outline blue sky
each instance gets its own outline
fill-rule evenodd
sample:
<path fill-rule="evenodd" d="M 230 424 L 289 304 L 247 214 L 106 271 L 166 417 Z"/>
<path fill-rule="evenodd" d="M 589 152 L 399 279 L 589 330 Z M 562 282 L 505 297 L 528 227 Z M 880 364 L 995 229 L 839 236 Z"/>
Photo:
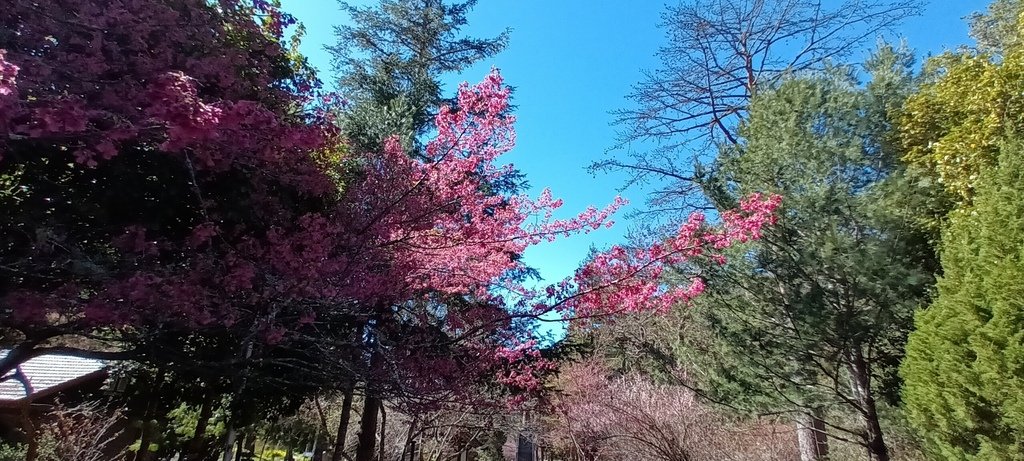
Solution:
<path fill-rule="evenodd" d="M 468 34 L 478 36 L 493 36 L 507 28 L 513 29 L 508 49 L 458 76 L 446 78 L 450 90 L 460 81 L 478 82 L 493 66 L 500 68 L 507 83 L 515 87 L 518 145 L 506 158 L 525 174 L 531 185 L 530 193 L 535 196 L 546 186 L 565 201 L 563 217 L 590 205 L 603 206 L 615 197 L 625 178 L 607 174 L 591 175 L 585 169 L 592 161 L 603 157 L 616 138 L 609 111 L 627 106 L 630 87 L 641 79 L 641 70 L 659 67 L 654 54 L 665 38 L 662 30 L 657 27 L 664 1 L 552 0 L 481 0 L 469 18 Z M 988 0 L 932 0 L 919 17 L 911 18 L 900 31 L 903 38 L 921 55 L 934 54 L 969 42 L 964 16 L 987 7 Z M 614 227 L 532 248 L 526 254 L 526 263 L 537 268 L 550 283 L 571 275 L 593 244 L 601 248 L 622 240 L 629 226 L 620 214 Z M 329 56 L 322 47 L 334 41 L 333 26 L 347 21 L 334 0 L 283 0 L 284 8 L 308 28 L 302 49 L 327 83 L 332 80 Z M 620 193 L 638 207 L 643 204 L 643 190 L 627 190 Z M 358 1 L 353 4 L 368 4 L 374 2 Z"/>

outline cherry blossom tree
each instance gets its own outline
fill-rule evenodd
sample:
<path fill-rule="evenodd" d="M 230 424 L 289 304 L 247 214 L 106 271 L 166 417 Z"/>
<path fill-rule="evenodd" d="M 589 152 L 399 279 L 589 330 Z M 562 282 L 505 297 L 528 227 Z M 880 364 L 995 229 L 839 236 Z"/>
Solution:
<path fill-rule="evenodd" d="M 53 338 L 71 335 L 101 341 L 143 335 L 151 327 L 197 330 L 251 320 L 266 297 L 284 299 L 302 288 L 295 278 L 270 276 L 274 236 L 297 233 L 310 225 L 301 217 L 316 208 L 321 197 L 337 189 L 315 154 L 330 145 L 333 129 L 320 114 L 302 111 L 312 100 L 316 83 L 293 71 L 279 34 L 290 19 L 269 3 L 128 0 L 18 3 L 0 13 L 0 20 L 11 33 L 0 36 L 3 62 L 0 173 L 8 187 L 2 197 L 4 213 L 0 294 L 4 337 L 18 342 L 0 366 L 3 372 L 32 355 L 54 350 L 102 355 L 111 345 L 87 348 L 54 347 Z M 253 333 L 271 334 L 270 326 L 256 322 Z"/>
<path fill-rule="evenodd" d="M 315 78 L 282 37 L 291 19 L 270 1 L 142 0 L 47 0 L 18 3 L 0 12 L 5 32 L 0 36 L 0 207 L 9 219 L 0 224 L 0 326 L 7 353 L 0 361 L 0 376 L 33 356 L 49 352 L 136 360 L 194 377 L 207 385 L 205 403 L 216 393 L 272 395 L 271 389 L 315 389 L 330 382 L 363 383 L 374 393 L 429 407 L 491 385 L 514 404 L 538 388 L 551 365 L 540 357 L 523 322 L 556 309 L 573 318 L 650 309 L 661 310 L 701 293 L 700 278 L 685 290 L 667 289 L 658 279 L 666 267 L 683 267 L 689 258 L 711 257 L 734 242 L 755 238 L 773 219 L 776 197 L 753 195 L 713 227 L 696 214 L 664 243 L 641 249 L 614 248 L 596 257 L 573 277 L 542 291 L 524 289 L 510 275 L 525 269 L 521 256 L 529 245 L 604 227 L 623 200 L 561 220 L 552 217 L 562 203 L 546 191 L 536 198 L 492 191 L 486 185 L 511 172 L 499 159 L 515 145 L 514 116 L 509 114 L 509 90 L 496 69 L 476 85 L 460 85 L 454 104 L 442 107 L 435 118 L 436 136 L 424 144 L 423 155 L 409 156 L 393 137 L 378 151 L 352 153 L 334 127 Z M 285 379 L 299 370 L 302 379 Z"/>

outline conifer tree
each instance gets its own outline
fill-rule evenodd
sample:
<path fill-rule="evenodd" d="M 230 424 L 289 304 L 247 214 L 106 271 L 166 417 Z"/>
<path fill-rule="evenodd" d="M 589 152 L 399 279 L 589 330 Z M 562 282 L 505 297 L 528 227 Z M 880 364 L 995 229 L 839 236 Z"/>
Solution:
<path fill-rule="evenodd" d="M 400 136 L 403 145 L 411 151 L 418 146 L 417 139 L 431 127 L 433 115 L 442 104 L 452 102 L 445 98 L 440 78 L 445 75 L 459 72 L 481 60 L 497 54 L 507 45 L 509 31 L 504 31 L 491 38 L 464 37 L 460 30 L 467 25 L 467 15 L 476 4 L 476 0 L 450 4 L 442 0 L 382 0 L 376 5 L 360 7 L 342 1 L 341 6 L 354 24 L 336 27 L 337 44 L 329 48 L 339 75 L 338 88 L 349 101 L 349 106 L 343 110 L 343 129 L 355 149 L 377 149 L 383 140 L 394 135 Z"/>
<path fill-rule="evenodd" d="M 885 109 L 907 93 L 910 85 L 908 54 L 885 46 L 868 65 L 875 77 L 867 90 L 858 87 L 845 69 L 834 69 L 812 77 L 791 79 L 753 99 L 749 121 L 740 127 L 741 141 L 737 148 L 724 151 L 706 177 L 704 188 L 713 203 L 727 209 L 736 197 L 754 190 L 783 196 L 779 222 L 748 248 L 738 249 L 727 264 L 707 263 L 708 296 L 698 301 L 702 317 L 713 334 L 696 360 L 706 366 L 708 390 L 719 399 L 752 411 L 793 414 L 800 428 L 811 426 L 807 414 L 827 422 L 827 432 L 865 446 L 874 461 L 890 459 L 879 414 L 881 401 L 894 399 L 898 386 L 894 376 L 915 307 L 921 302 L 931 281 L 927 240 L 915 231 L 909 210 L 898 202 L 908 184 L 902 180 L 902 169 L 888 140 L 892 129 Z M 805 459 L 819 459 L 824 453 L 810 449 Z M 840 423 L 850 415 L 860 421 L 855 426 Z"/>
<path fill-rule="evenodd" d="M 935 302 L 916 317 L 916 332 L 911 333 L 901 371 L 906 383 L 903 395 L 909 420 L 919 431 L 936 459 L 961 460 L 1020 460 L 1024 440 L 1024 272 L 1024 148 L 1019 141 L 1010 141 L 1000 149 L 998 164 L 978 179 L 973 207 L 955 212 L 943 237 L 941 259 L 943 271 Z"/>
<path fill-rule="evenodd" d="M 329 48 L 339 75 L 338 88 L 348 102 L 340 107 L 340 128 L 354 152 L 371 152 L 379 150 L 390 138 L 396 137 L 407 154 L 420 158 L 428 157 L 420 140 L 433 126 L 433 117 L 442 104 L 456 104 L 444 97 L 440 80 L 443 75 L 463 70 L 478 61 L 502 50 L 507 42 L 507 30 L 493 38 L 477 39 L 461 35 L 460 31 L 467 23 L 466 16 L 477 0 L 451 4 L 441 0 L 382 0 L 375 4 L 361 7 L 342 1 L 339 6 L 350 16 L 352 24 L 335 27 L 338 42 Z M 384 403 L 367 386 L 356 459 L 373 457 L 378 408 Z M 486 187 L 516 180 L 518 173 L 487 178 Z M 336 440 L 336 459 L 340 459 L 344 439 Z"/>

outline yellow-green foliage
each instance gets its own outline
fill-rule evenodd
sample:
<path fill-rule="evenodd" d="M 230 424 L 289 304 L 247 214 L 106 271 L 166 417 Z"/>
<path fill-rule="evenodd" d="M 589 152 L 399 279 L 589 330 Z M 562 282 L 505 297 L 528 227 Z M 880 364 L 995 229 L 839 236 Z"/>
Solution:
<path fill-rule="evenodd" d="M 1024 46 L 1015 46 L 1005 52 L 1001 61 L 989 55 L 968 52 L 948 53 L 932 59 L 928 64 L 932 79 L 922 85 L 918 93 L 909 98 L 904 108 L 900 122 L 901 139 L 906 151 L 905 160 L 934 177 L 964 205 L 971 202 L 980 172 L 994 164 L 998 148 L 1008 131 L 1024 132 Z M 1023 36 L 1018 19 L 1017 34 Z"/>
<path fill-rule="evenodd" d="M 276 448 L 268 450 L 264 453 L 257 453 L 255 456 L 255 461 L 284 461 L 287 457 L 287 450 Z M 300 461 L 308 459 L 301 453 L 294 453 L 293 451 L 292 456 L 295 460 Z"/>
<path fill-rule="evenodd" d="M 355 165 L 353 156 L 351 154 L 351 148 L 347 141 L 341 141 L 325 147 L 313 153 L 314 159 L 320 167 L 333 182 L 336 186 L 339 192 L 344 190 L 345 186 L 350 180 L 353 173 Z"/>

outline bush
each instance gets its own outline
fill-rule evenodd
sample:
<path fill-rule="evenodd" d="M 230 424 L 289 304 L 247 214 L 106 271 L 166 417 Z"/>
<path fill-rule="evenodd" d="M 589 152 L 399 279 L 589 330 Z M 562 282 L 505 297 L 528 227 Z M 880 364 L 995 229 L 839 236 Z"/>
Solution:
<path fill-rule="evenodd" d="M 998 164 L 980 178 L 973 206 L 955 213 L 942 243 L 943 276 L 938 284 L 938 295 L 934 303 L 916 317 L 917 330 L 910 337 L 901 371 L 906 383 L 904 390 L 908 419 L 925 440 L 926 447 L 936 459 L 965 460 L 1020 460 L 1024 437 L 1024 279 L 1024 151 L 1018 143 L 1002 147 Z"/>
<path fill-rule="evenodd" d="M 0 443 L 0 461 L 22 461 L 25 459 L 26 451 L 26 447 L 21 444 L 16 444 Z"/>

